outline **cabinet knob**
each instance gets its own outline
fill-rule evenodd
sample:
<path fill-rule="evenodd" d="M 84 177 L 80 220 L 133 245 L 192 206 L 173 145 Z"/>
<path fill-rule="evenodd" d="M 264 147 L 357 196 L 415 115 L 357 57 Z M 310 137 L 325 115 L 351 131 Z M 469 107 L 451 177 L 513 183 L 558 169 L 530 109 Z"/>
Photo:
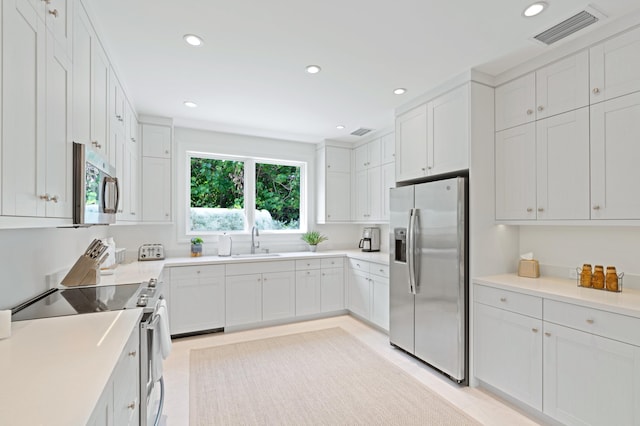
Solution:
<path fill-rule="evenodd" d="M 538 208 L 538 212 L 543 212 L 544 210 L 544 208 L 540 207 Z"/>
<path fill-rule="evenodd" d="M 128 409 L 134 410 L 136 406 L 135 401 L 133 402 L 128 405 L 127 406 Z"/>
<path fill-rule="evenodd" d="M 526 212 L 527 211 L 529 213 L 533 211 L 533 209 L 531 208 L 527 208 Z"/>
<path fill-rule="evenodd" d="M 428 166 L 427 168 L 428 170 L 432 170 L 432 166 Z"/>
<path fill-rule="evenodd" d="M 589 324 L 594 324 L 594 320 L 592 319 L 588 319 L 585 321 Z"/>
<path fill-rule="evenodd" d="M 54 195 L 51 199 L 50 201 L 53 201 L 54 203 L 58 203 L 59 199 L 59 196 L 58 195 Z"/>
<path fill-rule="evenodd" d="M 323 273 L 320 275 L 324 276 L 327 274 Z"/>
<path fill-rule="evenodd" d="M 592 94 L 598 94 L 600 93 L 600 89 L 596 87 L 597 88 L 593 88 L 592 92 L 594 93 Z"/>
<path fill-rule="evenodd" d="M 501 297 L 500 300 L 501 302 L 505 302 L 508 300 L 504 297 Z"/>
<path fill-rule="evenodd" d="M 600 208 L 600 206 L 598 205 L 594 205 L 593 208 L 593 210 L 599 210 Z"/>
<path fill-rule="evenodd" d="M 537 333 L 539 331 L 538 328 L 532 328 L 532 332 Z"/>
<path fill-rule="evenodd" d="M 49 194 L 43 194 L 45 195 L 41 195 L 38 197 L 42 200 L 46 201 L 50 201 L 51 199 Z"/>
<path fill-rule="evenodd" d="M 426 171 L 426 169 L 425 168 L 421 168 L 422 171 Z"/>
<path fill-rule="evenodd" d="M 128 356 L 133 357 L 135 357 L 137 353 L 137 351 L 131 351 L 133 352 L 129 352 L 128 355 Z"/>
<path fill-rule="evenodd" d="M 542 106 L 538 106 L 537 110 L 539 111 L 543 111 L 544 109 L 544 107 Z"/>
<path fill-rule="evenodd" d="M 59 13 L 57 10 L 58 9 L 53 9 L 55 10 L 49 10 L 48 13 L 52 15 L 56 18 L 58 17 Z"/>
<path fill-rule="evenodd" d="M 199 270 L 197 270 L 197 274 L 200 274 L 202 272 Z"/>
<path fill-rule="evenodd" d="M 310 275 L 310 272 L 309 271 L 305 272 L 308 274 L 306 275 Z"/>
<path fill-rule="evenodd" d="M 91 144 L 97 148 L 99 149 L 103 146 L 100 144 L 96 141 L 92 141 Z"/>
<path fill-rule="evenodd" d="M 526 112 L 527 115 L 531 115 L 533 114 L 533 110 L 532 109 L 528 109 Z"/>
<path fill-rule="evenodd" d="M 167 213 L 166 212 L 165 217 L 169 217 L 169 214 Z"/>
<path fill-rule="evenodd" d="M 165 150 L 165 154 L 169 154 L 169 151 L 167 150 Z"/>
<path fill-rule="evenodd" d="M 327 165 L 327 168 L 331 168 L 331 165 Z"/>
<path fill-rule="evenodd" d="M 267 278 L 265 277 L 261 280 L 263 280 L 263 282 L 267 281 Z"/>
<path fill-rule="evenodd" d="M 550 337 L 551 335 L 551 333 L 547 332 L 543 333 L 546 335 L 544 336 Z"/>

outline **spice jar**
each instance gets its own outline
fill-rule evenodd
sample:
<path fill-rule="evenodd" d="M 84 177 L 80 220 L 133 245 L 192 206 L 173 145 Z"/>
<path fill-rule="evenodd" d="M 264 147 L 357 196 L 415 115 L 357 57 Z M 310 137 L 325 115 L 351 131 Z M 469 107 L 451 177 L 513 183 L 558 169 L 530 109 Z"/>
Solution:
<path fill-rule="evenodd" d="M 591 284 L 592 282 L 592 287 L 598 289 L 603 289 L 605 284 L 605 280 L 604 269 L 602 265 L 596 265 L 592 277 Z"/>
<path fill-rule="evenodd" d="M 590 264 L 584 264 L 580 275 L 580 285 L 583 287 L 591 287 L 592 269 Z"/>
<path fill-rule="evenodd" d="M 606 289 L 609 291 L 613 291 L 617 292 L 618 290 L 618 277 L 616 272 L 616 268 L 613 266 L 607 266 L 606 271 Z"/>

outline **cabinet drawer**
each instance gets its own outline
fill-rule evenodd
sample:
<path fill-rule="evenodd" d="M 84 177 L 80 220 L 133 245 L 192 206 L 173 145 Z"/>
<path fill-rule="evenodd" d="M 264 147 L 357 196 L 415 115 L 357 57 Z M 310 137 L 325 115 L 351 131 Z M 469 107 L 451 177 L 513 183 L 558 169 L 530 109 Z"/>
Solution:
<path fill-rule="evenodd" d="M 544 304 L 544 320 L 550 322 L 569 327 L 604 337 L 635 345 L 640 347 L 640 318 L 633 317 L 599 310 L 557 301 L 545 299 Z"/>
<path fill-rule="evenodd" d="M 387 278 L 389 277 L 389 266 L 387 265 L 379 264 L 375 263 L 371 263 L 370 266 L 370 273 L 376 275 Z"/>
<path fill-rule="evenodd" d="M 276 272 L 295 271 L 295 263 L 292 259 L 291 261 L 272 261 L 249 263 L 232 263 L 226 265 L 226 275 L 229 276 L 254 274 Z"/>
<path fill-rule="evenodd" d="M 190 266 L 172 267 L 170 270 L 172 279 L 195 279 L 203 277 L 221 277 L 225 275 L 225 265 L 200 265 L 198 266 Z"/>
<path fill-rule="evenodd" d="M 295 269 L 298 271 L 303 270 L 320 269 L 321 265 L 321 260 L 319 259 L 307 259 L 303 260 L 296 260 L 295 263 Z"/>
<path fill-rule="evenodd" d="M 514 312 L 540 319 L 542 318 L 542 298 L 481 285 L 475 285 L 474 290 L 474 300 L 477 302 Z"/>
<path fill-rule="evenodd" d="M 369 262 L 364 261 L 357 259 L 349 259 L 349 264 L 351 269 L 365 272 L 369 272 L 370 270 L 370 266 Z"/>
<path fill-rule="evenodd" d="M 342 268 L 344 265 L 344 258 L 324 258 L 326 259 L 321 259 L 321 268 L 325 269 L 330 268 Z"/>

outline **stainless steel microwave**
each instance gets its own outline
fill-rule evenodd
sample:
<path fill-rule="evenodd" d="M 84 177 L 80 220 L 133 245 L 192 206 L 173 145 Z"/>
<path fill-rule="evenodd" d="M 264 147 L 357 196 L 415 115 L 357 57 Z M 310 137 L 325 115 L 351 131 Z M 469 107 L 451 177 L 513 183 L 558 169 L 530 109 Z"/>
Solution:
<path fill-rule="evenodd" d="M 120 199 L 120 190 L 115 168 L 109 164 L 106 159 L 83 144 L 73 142 L 73 198 L 74 202 L 73 217 L 74 225 L 106 225 L 115 223 L 117 210 Z"/>

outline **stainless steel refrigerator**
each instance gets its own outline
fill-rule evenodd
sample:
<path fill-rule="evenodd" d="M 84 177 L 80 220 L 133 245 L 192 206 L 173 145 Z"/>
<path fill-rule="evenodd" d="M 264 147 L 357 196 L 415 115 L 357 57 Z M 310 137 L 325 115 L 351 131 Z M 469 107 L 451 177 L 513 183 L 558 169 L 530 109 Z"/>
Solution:
<path fill-rule="evenodd" d="M 468 383 L 468 260 L 467 237 L 468 231 L 467 198 L 467 180 L 464 176 L 391 189 L 390 248 L 390 342 L 439 370 L 458 383 Z"/>

